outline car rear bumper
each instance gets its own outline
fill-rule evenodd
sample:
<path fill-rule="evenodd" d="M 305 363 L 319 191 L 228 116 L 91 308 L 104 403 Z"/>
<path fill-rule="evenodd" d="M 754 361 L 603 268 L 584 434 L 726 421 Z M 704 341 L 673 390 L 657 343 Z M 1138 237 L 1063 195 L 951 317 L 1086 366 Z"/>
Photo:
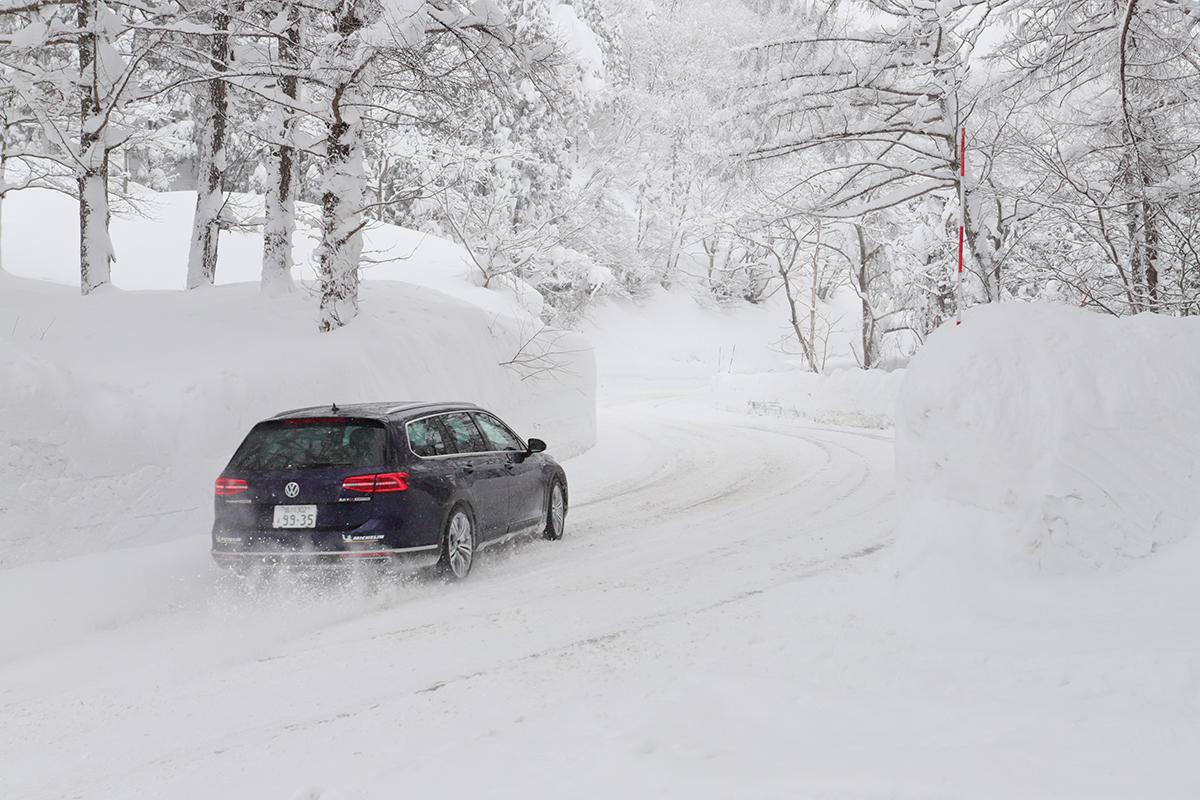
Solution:
<path fill-rule="evenodd" d="M 364 562 L 408 561 L 426 559 L 435 560 L 440 554 L 440 547 L 435 545 L 402 548 L 368 547 L 356 549 L 318 550 L 255 549 L 212 549 L 212 556 L 219 565 L 229 567 L 275 566 L 290 567 L 344 566 Z"/>

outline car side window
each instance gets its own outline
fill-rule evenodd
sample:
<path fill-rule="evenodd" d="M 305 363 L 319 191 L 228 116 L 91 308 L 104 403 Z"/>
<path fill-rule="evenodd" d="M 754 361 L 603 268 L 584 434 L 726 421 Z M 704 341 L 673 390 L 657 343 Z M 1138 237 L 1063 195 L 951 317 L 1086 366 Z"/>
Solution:
<path fill-rule="evenodd" d="M 483 452 L 489 449 L 478 429 L 468 414 L 464 412 L 444 414 L 441 419 L 452 439 L 458 453 Z"/>
<path fill-rule="evenodd" d="M 410 446 L 416 455 L 426 457 L 444 455 L 455 452 L 450 442 L 450 436 L 437 417 L 431 417 L 410 422 L 406 427 Z"/>
<path fill-rule="evenodd" d="M 488 443 L 491 450 L 504 451 L 523 451 L 524 448 L 519 439 L 501 422 L 490 414 L 477 413 L 473 417 Z"/>

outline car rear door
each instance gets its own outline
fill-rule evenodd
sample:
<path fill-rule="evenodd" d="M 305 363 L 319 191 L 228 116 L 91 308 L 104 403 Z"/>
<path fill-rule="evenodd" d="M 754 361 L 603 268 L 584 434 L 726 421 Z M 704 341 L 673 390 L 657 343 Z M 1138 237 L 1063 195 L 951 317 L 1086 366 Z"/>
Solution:
<path fill-rule="evenodd" d="M 539 523 L 545 516 L 546 501 L 541 459 L 527 453 L 525 445 L 513 431 L 495 416 L 486 412 L 475 412 L 473 416 L 490 449 L 503 452 L 504 458 L 504 467 L 509 476 L 509 531 L 521 530 Z"/>
<path fill-rule="evenodd" d="M 476 522 L 480 538 L 485 540 L 502 535 L 508 531 L 509 507 L 509 474 L 505 467 L 506 459 L 504 453 L 490 452 L 491 448 L 468 412 L 450 412 L 440 418 L 454 441 L 458 454 L 447 460 L 460 472 L 465 483 L 469 485 L 474 498 Z"/>
<path fill-rule="evenodd" d="M 217 509 L 217 521 L 241 531 L 275 535 L 284 539 L 297 539 L 296 531 L 336 534 L 359 527 L 378 515 L 374 494 L 348 490 L 345 485 L 348 478 L 385 472 L 390 458 L 387 427 L 379 420 L 352 418 L 300 418 L 270 421 L 256 425 L 233 458 L 227 472 L 244 482 L 246 489 L 221 499 Z"/>

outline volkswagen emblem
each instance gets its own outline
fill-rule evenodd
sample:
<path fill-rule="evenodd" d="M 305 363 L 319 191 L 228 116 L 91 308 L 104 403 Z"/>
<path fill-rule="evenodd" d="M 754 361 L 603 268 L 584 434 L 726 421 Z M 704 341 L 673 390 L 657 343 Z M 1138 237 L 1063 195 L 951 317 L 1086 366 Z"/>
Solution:
<path fill-rule="evenodd" d="M 285 485 L 284 490 L 285 495 L 289 498 L 293 498 L 297 497 L 300 491 L 299 483 L 292 481 L 294 482 L 289 482 Z"/>

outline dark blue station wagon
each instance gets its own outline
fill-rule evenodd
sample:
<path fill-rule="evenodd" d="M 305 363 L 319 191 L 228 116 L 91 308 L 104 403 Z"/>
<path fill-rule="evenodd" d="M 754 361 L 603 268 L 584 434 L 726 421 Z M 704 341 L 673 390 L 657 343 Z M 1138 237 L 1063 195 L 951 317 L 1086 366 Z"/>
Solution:
<path fill-rule="evenodd" d="M 545 443 L 537 439 L 523 440 L 498 417 L 472 404 L 410 402 L 316 407 L 288 411 L 254 426 L 216 482 L 212 552 L 217 563 L 242 571 L 262 565 L 313 565 L 428 558 L 453 580 L 467 577 L 479 549 L 520 534 L 539 533 L 550 539 L 562 538 L 568 499 L 565 472 L 545 451 Z"/>

